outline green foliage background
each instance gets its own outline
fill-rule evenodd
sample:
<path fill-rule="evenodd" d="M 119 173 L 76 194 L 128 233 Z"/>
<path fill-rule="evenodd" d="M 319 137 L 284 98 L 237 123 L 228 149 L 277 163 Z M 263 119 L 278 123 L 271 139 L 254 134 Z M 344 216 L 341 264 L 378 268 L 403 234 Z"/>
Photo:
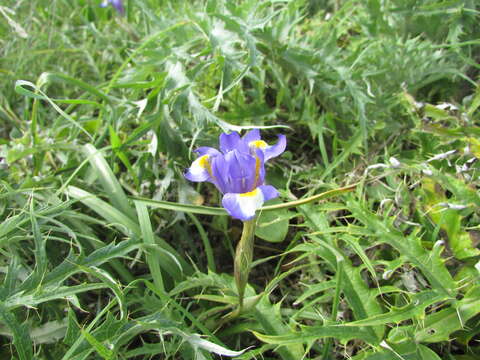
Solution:
<path fill-rule="evenodd" d="M 479 225 L 480 89 L 478 85 L 480 50 L 480 7 L 475 0 L 321 0 L 209 1 L 127 0 L 125 17 L 93 0 L 5 0 L 0 6 L 0 265 L 0 359 L 212 359 L 234 356 L 240 359 L 339 359 L 472 360 L 480 358 L 480 233 Z M 187 183 L 182 174 L 193 158 L 192 150 L 201 145 L 215 146 L 220 132 L 252 128 L 264 126 L 263 135 L 272 142 L 278 132 L 287 134 L 288 150 L 268 168 L 268 182 L 279 188 L 285 203 L 356 183 L 353 191 L 328 192 L 323 200 L 281 209 L 264 209 L 258 219 L 254 262 L 247 291 L 248 312 L 230 321 L 224 316 L 238 304 L 233 275 L 233 250 L 241 232 L 241 223 L 226 217 L 212 185 Z"/>

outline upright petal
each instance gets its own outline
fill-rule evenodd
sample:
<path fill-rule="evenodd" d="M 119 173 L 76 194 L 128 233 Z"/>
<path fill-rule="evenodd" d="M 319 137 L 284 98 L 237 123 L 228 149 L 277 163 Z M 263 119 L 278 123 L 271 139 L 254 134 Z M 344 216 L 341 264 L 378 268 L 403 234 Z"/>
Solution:
<path fill-rule="evenodd" d="M 278 140 L 276 144 L 271 146 L 267 146 L 263 151 L 265 155 L 265 161 L 266 161 L 272 158 L 276 157 L 285 151 L 286 147 L 286 136 L 284 135 L 278 135 Z"/>
<path fill-rule="evenodd" d="M 236 150 L 231 151 L 224 156 L 228 164 L 228 169 L 227 173 L 221 175 L 226 179 L 227 187 L 227 192 L 238 193 L 245 193 L 251 191 L 255 188 L 256 170 L 256 166 L 257 162 L 256 158 L 247 153 L 243 153 L 235 149 Z"/>
<path fill-rule="evenodd" d="M 254 129 L 252 130 L 251 130 L 243 136 L 243 139 L 247 144 L 254 141 L 261 140 L 260 131 L 259 129 Z"/>
<path fill-rule="evenodd" d="M 265 158 L 263 152 L 259 149 L 257 149 L 255 155 L 255 161 L 256 159 L 255 168 L 255 176 L 253 184 L 252 183 L 251 188 L 249 184 L 249 189 L 253 189 L 261 185 L 263 185 L 265 178 Z"/>
<path fill-rule="evenodd" d="M 240 135 L 236 132 L 233 132 L 229 134 L 225 133 L 222 133 L 219 138 L 219 146 L 221 151 L 225 154 L 230 151 L 231 151 L 236 148 L 237 144 L 241 141 Z"/>

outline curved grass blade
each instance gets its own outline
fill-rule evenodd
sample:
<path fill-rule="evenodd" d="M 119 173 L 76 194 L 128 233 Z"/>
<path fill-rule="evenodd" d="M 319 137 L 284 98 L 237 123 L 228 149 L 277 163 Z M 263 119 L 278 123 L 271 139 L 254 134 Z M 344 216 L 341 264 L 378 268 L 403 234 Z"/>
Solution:
<path fill-rule="evenodd" d="M 155 208 L 196 214 L 211 215 L 227 215 L 227 212 L 223 208 L 215 207 L 202 206 L 163 201 L 154 200 L 137 197 L 130 197 L 134 200 L 143 203 L 148 206 Z M 259 211 L 263 212 L 270 211 L 274 211 L 280 209 L 296 207 L 302 205 L 315 201 L 323 200 L 349 192 L 354 190 L 357 184 L 353 184 L 345 187 L 331 190 L 312 196 L 306 198 L 284 203 L 262 207 Z"/>
<path fill-rule="evenodd" d="M 74 126 L 87 136 L 89 139 L 93 140 L 93 139 L 89 132 L 85 129 L 76 121 L 56 104 L 54 100 L 53 100 L 44 93 L 34 84 L 28 81 L 21 80 L 17 80 L 15 84 L 15 92 L 21 95 L 36 99 L 43 100 L 47 101 L 54 109 Z M 31 91 L 26 89 L 25 86 L 35 89 L 35 93 Z"/>
<path fill-rule="evenodd" d="M 149 215 L 147 209 L 145 205 L 136 201 L 135 200 L 135 205 L 140 226 L 142 237 L 142 241 L 146 244 L 152 245 L 156 245 L 151 224 Z M 148 266 L 152 275 L 154 283 L 158 291 L 164 292 L 164 287 L 162 275 L 160 267 L 159 258 L 154 254 L 149 254 L 147 249 L 146 259 Z"/>
<path fill-rule="evenodd" d="M 95 96 L 105 101 L 109 102 L 111 101 L 110 97 L 95 87 L 87 83 L 76 78 L 71 77 L 60 73 L 55 73 L 45 72 L 40 75 L 40 80 L 41 78 L 43 84 L 52 82 L 56 81 L 57 82 L 61 82 L 78 87 Z"/>
<path fill-rule="evenodd" d="M 114 226 L 121 232 L 138 240 L 142 236 L 141 229 L 137 222 L 128 217 L 115 208 L 94 195 L 81 189 L 70 186 L 65 190 L 68 195 L 80 201 L 105 219 Z M 191 267 L 170 245 L 160 238 L 156 238 L 156 244 L 162 249 L 157 254 L 161 260 L 160 265 L 175 279 L 180 279 L 183 275 L 183 273 L 187 273 L 191 271 Z"/>
<path fill-rule="evenodd" d="M 102 186 L 103 190 L 107 193 L 108 197 L 114 206 L 130 217 L 131 219 L 135 219 L 135 213 L 130 205 L 129 201 L 117 179 L 100 151 L 95 148 L 92 144 L 86 144 L 83 149 L 92 167 L 97 174 Z"/>

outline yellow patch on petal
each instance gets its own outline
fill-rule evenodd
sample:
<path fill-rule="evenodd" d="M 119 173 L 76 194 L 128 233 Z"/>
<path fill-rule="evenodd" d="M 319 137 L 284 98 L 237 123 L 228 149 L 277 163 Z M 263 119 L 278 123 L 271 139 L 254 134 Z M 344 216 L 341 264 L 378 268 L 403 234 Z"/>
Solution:
<path fill-rule="evenodd" d="M 208 155 L 204 155 L 199 158 L 198 159 L 198 165 L 203 168 L 207 170 L 210 165 L 210 164 L 208 160 L 209 156 Z"/>
<path fill-rule="evenodd" d="M 268 146 L 268 145 L 265 141 L 261 140 L 257 140 L 249 142 L 249 146 L 252 147 L 259 148 L 263 150 L 267 148 Z"/>
<path fill-rule="evenodd" d="M 253 197 L 257 196 L 259 191 L 261 191 L 257 188 L 252 191 L 246 193 L 242 193 L 238 195 L 241 197 Z"/>
<path fill-rule="evenodd" d="M 211 166 L 211 164 L 209 160 L 210 156 L 208 155 L 204 155 L 196 159 L 192 165 L 192 169 L 197 168 L 198 170 L 198 168 L 206 170 L 209 174 L 209 175 L 213 177 Z"/>
<path fill-rule="evenodd" d="M 260 169 L 261 163 L 260 159 L 256 156 L 255 157 L 256 161 L 255 168 L 255 175 L 253 188 L 254 187 L 255 189 L 258 185 L 258 183 L 260 175 Z"/>

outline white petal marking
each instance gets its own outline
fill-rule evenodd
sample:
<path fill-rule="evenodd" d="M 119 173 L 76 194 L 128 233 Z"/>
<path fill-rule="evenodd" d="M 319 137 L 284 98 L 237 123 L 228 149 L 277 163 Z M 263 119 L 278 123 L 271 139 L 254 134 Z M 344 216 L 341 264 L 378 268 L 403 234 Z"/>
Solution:
<path fill-rule="evenodd" d="M 264 198 L 263 193 L 257 188 L 252 191 L 247 193 L 237 194 L 236 199 L 239 205 L 240 210 L 246 217 L 250 217 L 255 215 L 256 210 L 257 210 L 262 206 L 264 202 Z"/>

